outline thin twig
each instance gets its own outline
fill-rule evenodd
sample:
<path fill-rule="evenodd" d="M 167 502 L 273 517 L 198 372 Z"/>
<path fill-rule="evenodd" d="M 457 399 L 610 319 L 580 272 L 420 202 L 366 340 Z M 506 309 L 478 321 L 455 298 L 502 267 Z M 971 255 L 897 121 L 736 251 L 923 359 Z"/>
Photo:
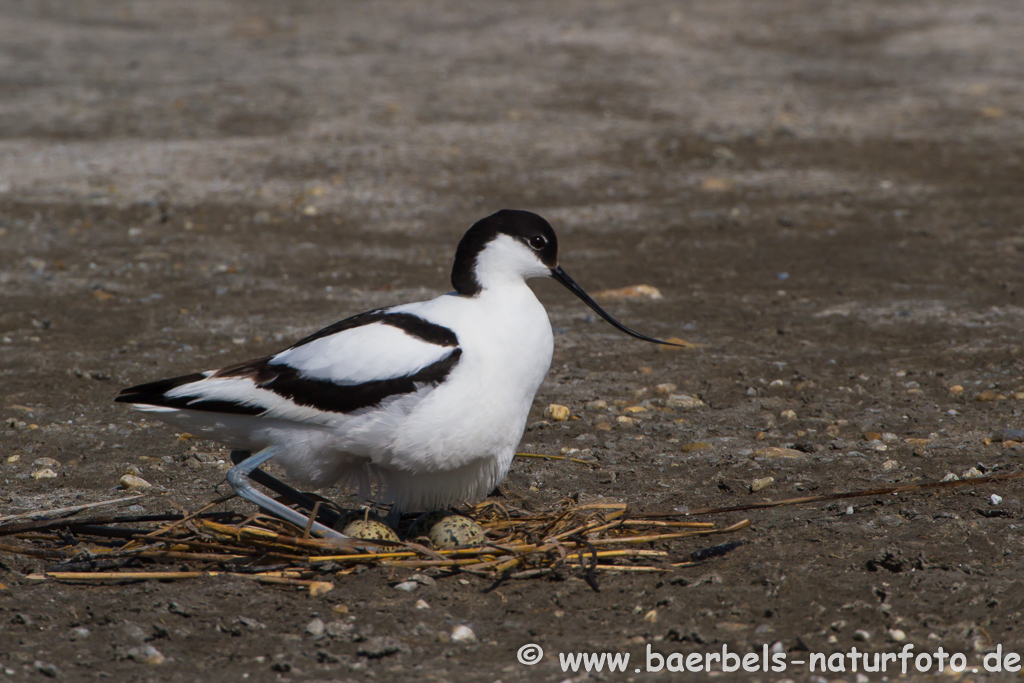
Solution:
<path fill-rule="evenodd" d="M 65 516 L 79 512 L 83 510 L 135 500 L 146 495 L 145 493 L 139 493 L 134 495 L 122 498 L 112 499 L 68 507 L 45 510 L 41 510 L 4 516 L 0 518 L 0 523 L 5 523 L 13 521 L 25 519 L 38 520 L 45 519 L 49 520 Z"/>
<path fill-rule="evenodd" d="M 726 513 L 812 503 L 860 497 L 887 495 L 934 489 L 942 489 L 996 482 L 1016 480 L 1024 478 L 1024 471 L 1018 471 L 960 480 L 933 482 L 892 487 L 793 498 L 775 501 L 728 507 L 699 509 L 685 513 L 662 513 L 648 515 L 652 517 L 672 517 L 681 515 L 688 516 Z"/>
<path fill-rule="evenodd" d="M 515 453 L 515 457 L 532 458 L 551 460 L 558 460 L 569 461 L 587 465 L 599 469 L 602 467 L 598 464 L 590 461 L 564 456 L 560 456 L 541 454 L 518 452 Z"/>

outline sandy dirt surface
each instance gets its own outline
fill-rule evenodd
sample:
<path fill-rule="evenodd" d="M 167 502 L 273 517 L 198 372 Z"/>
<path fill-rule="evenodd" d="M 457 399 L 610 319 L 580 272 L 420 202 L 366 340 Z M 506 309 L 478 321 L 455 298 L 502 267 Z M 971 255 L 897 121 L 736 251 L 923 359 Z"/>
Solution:
<path fill-rule="evenodd" d="M 545 508 L 570 495 L 627 502 L 637 510 L 698 509 L 1017 470 L 1020 448 L 986 439 L 1023 425 L 1021 260 L 1024 249 L 1024 11 L 1017 0 L 498 3 L 442 2 L 8 2 L 0 9 L 0 516 L 116 497 L 119 477 L 133 465 L 157 490 L 140 501 L 145 512 L 194 510 L 216 496 L 226 453 L 214 444 L 180 441 L 173 431 L 111 402 L 121 387 L 263 355 L 348 314 L 445 293 L 454 245 L 471 222 L 503 206 L 537 210 L 559 231 L 563 266 L 590 292 L 644 283 L 660 288 L 662 300 L 610 303 L 611 313 L 644 333 L 685 338 L 703 348 L 670 353 L 620 335 L 553 283 L 536 283 L 556 330 L 555 363 L 537 398 L 522 450 L 555 454 L 572 447 L 602 467 L 520 459 L 502 487 L 508 498 Z M 716 515 L 719 524 L 750 518 L 741 548 L 697 566 L 650 574 L 602 573 L 599 593 L 570 570 L 550 578 L 501 582 L 450 574 L 410 594 L 392 588 L 406 573 L 375 569 L 336 579 L 337 588 L 321 597 L 235 578 L 93 586 L 28 581 L 47 561 L 0 553 L 0 667 L 4 680 L 241 681 L 449 680 L 453 681 L 674 680 L 698 674 L 641 673 L 645 652 L 759 651 L 765 643 L 793 658 L 858 649 L 964 652 L 972 667 L 997 646 L 1024 654 L 1022 484 L 1009 482 Z M 627 673 L 563 673 L 558 652 L 631 652 Z M 796 665 L 785 671 L 725 675 L 730 680 L 864 680 L 851 671 L 815 675 Z M 654 387 L 668 382 L 705 406 L 665 410 Z M 548 653 L 532 668 L 517 663 L 517 649 L 530 642 Z M 549 425 L 542 410 L 563 403 L 582 419 Z M 318 637 L 306 632 L 315 618 L 343 624 Z M 448 642 L 459 624 L 472 628 L 477 643 Z M 634 425 L 616 421 L 624 408 L 646 402 Z M 710 539 L 670 547 L 684 555 L 716 543 Z M 137 653 L 148 645 L 166 660 L 152 665 Z M 56 478 L 32 478 L 48 466 Z"/>

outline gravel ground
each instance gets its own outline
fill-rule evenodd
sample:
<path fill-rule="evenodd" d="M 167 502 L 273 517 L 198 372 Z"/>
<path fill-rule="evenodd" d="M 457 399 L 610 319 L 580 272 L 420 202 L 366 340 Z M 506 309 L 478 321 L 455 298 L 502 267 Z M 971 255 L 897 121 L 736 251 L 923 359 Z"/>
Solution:
<path fill-rule="evenodd" d="M 112 498 L 129 467 L 155 486 L 136 506 L 153 513 L 196 508 L 215 497 L 227 454 L 213 443 L 180 441 L 172 430 L 111 403 L 120 387 L 267 354 L 330 322 L 370 308 L 444 293 L 454 245 L 471 222 L 501 207 L 529 208 L 548 218 L 560 234 L 563 265 L 589 292 L 648 283 L 664 297 L 609 303 L 613 315 L 648 335 L 683 337 L 701 347 L 669 353 L 618 334 L 553 283 L 535 285 L 556 329 L 555 361 L 538 397 L 521 449 L 546 454 L 574 448 L 602 466 L 518 460 L 502 488 L 506 499 L 546 508 L 568 495 L 628 502 L 636 510 L 696 509 L 1014 471 L 1021 451 L 1014 437 L 1024 404 L 1021 351 L 1024 154 L 1024 9 L 1014 0 L 592 2 L 489 4 L 462 2 L 9 2 L 0 10 L 0 515 Z M 688 674 L 644 671 L 646 653 L 760 652 L 765 644 L 793 659 L 858 650 L 964 653 L 971 669 L 993 650 L 1023 653 L 1021 483 L 1013 481 L 716 515 L 719 524 L 751 519 L 742 547 L 700 565 L 653 574 L 601 574 L 598 593 L 576 574 L 497 583 L 472 576 L 446 575 L 409 593 L 392 588 L 409 574 L 373 569 L 342 578 L 323 596 L 229 577 L 99 586 L 30 581 L 47 561 L 0 552 L 0 668 L 6 680 L 259 681 L 437 680 L 450 681 L 675 680 Z M 630 652 L 626 673 L 563 673 L 558 652 Z M 721 680 L 867 680 L 851 670 L 821 674 L 794 663 L 786 671 L 724 674 Z M 667 382 L 704 405 L 674 408 L 655 388 Z M 523 666 L 516 652 L 530 642 L 547 651 L 540 664 Z M 542 415 L 553 402 L 582 418 L 553 424 Z M 669 547 L 683 554 L 715 544 L 709 539 Z M 634 423 L 616 419 L 647 401 Z M 969 680 L 1018 680 L 983 671 Z"/>

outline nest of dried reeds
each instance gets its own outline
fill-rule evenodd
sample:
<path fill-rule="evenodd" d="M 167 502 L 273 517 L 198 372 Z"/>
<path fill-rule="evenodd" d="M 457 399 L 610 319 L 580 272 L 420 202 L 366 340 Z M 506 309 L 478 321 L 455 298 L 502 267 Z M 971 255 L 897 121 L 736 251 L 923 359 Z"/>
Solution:
<path fill-rule="evenodd" d="M 466 572 L 492 578 L 529 578 L 556 572 L 577 572 L 595 585 L 596 572 L 660 572 L 705 561 L 740 545 L 736 542 L 697 550 L 683 540 L 737 532 L 749 525 L 748 519 L 721 528 L 712 523 L 631 514 L 626 504 L 617 502 L 579 504 L 567 499 L 548 510 L 534 511 L 488 502 L 459 511 L 483 526 L 488 539 L 480 546 L 449 549 L 434 549 L 417 543 L 355 540 L 348 547 L 339 547 L 335 542 L 310 537 L 307 531 L 275 518 L 261 515 L 247 517 L 219 508 L 227 499 L 222 499 L 193 514 L 161 515 L 80 515 L 101 505 L 136 500 L 131 498 L 47 512 L 0 520 L 1 551 L 49 560 L 45 569 L 30 578 L 64 581 L 155 580 L 185 579 L 226 573 L 251 577 L 263 582 L 301 585 L 315 590 L 332 575 L 345 575 L 365 566 Z"/>
<path fill-rule="evenodd" d="M 488 502 L 461 511 L 485 528 L 487 539 L 481 546 L 437 550 L 417 543 L 357 540 L 341 548 L 336 542 L 309 537 L 308 530 L 262 514 L 248 517 L 219 507 L 235 496 L 223 497 L 194 513 L 159 515 L 96 514 L 94 510 L 135 501 L 144 494 L 61 509 L 0 517 L 0 552 L 49 560 L 49 566 L 28 576 L 32 579 L 83 582 L 187 579 L 222 574 L 250 577 L 261 582 L 306 587 L 313 593 L 332 589 L 331 576 L 344 576 L 366 566 L 470 573 L 496 579 L 522 579 L 560 572 L 579 572 L 595 589 L 598 572 L 664 572 L 709 561 L 743 544 L 737 540 L 695 548 L 684 540 L 734 533 L 750 526 L 747 518 L 725 526 L 692 520 L 696 517 L 856 498 L 939 490 L 1024 479 L 1024 470 L 959 481 L 930 482 L 771 501 L 728 507 L 666 513 L 634 513 L 622 502 L 577 503 L 568 499 L 547 510 L 537 511 Z"/>

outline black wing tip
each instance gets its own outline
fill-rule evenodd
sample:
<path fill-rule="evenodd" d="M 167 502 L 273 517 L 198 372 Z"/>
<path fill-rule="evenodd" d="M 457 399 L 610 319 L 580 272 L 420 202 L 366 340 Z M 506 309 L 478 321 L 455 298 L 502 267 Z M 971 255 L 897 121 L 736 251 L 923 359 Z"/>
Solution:
<path fill-rule="evenodd" d="M 128 403 L 138 403 L 158 406 L 166 404 L 165 393 L 177 387 L 203 379 L 207 376 L 202 373 L 192 373 L 192 374 L 150 382 L 123 389 L 114 400 L 115 402 Z"/>
<path fill-rule="evenodd" d="M 266 409 L 262 407 L 236 403 L 229 401 L 188 396 L 170 398 L 166 394 L 174 388 L 207 378 L 208 374 L 200 373 L 193 374 L 156 381 L 127 388 L 121 391 L 114 401 L 121 403 L 136 404 L 185 410 L 254 416 L 263 414 Z"/>

